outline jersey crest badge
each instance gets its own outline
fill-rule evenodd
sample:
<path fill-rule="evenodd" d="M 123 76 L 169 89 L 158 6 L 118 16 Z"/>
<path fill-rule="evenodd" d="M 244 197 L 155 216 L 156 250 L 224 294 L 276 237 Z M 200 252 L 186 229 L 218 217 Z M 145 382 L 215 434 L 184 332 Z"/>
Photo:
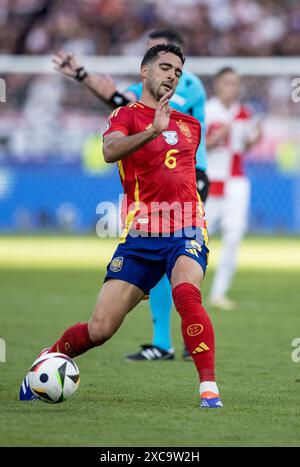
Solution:
<path fill-rule="evenodd" d="M 178 143 L 178 135 L 176 131 L 165 131 L 162 133 L 165 140 L 169 145 L 174 145 Z"/>
<path fill-rule="evenodd" d="M 118 272 L 122 269 L 123 263 L 123 257 L 115 257 L 111 262 L 110 266 L 110 270 L 113 272 Z"/>
<path fill-rule="evenodd" d="M 181 120 L 180 120 L 176 122 L 181 132 L 185 137 L 190 138 L 192 136 L 191 133 L 190 129 L 186 123 Z"/>

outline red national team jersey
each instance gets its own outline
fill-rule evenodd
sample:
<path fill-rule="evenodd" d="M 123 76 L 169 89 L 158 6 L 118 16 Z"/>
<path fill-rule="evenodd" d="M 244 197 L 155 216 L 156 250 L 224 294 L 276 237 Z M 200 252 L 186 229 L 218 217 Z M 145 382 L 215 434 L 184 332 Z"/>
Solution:
<path fill-rule="evenodd" d="M 171 232 L 187 227 L 205 227 L 204 214 L 201 200 L 196 189 L 195 162 L 195 155 L 200 141 L 201 131 L 200 124 L 195 118 L 177 111 L 172 110 L 168 129 L 156 138 L 128 156 L 118 163 L 120 175 L 125 194 L 122 211 L 122 219 L 126 232 L 130 228 L 154 233 Z M 126 107 L 120 107 L 111 114 L 109 120 L 109 128 L 105 131 L 104 136 L 115 131 L 120 131 L 126 136 L 132 135 L 142 132 L 151 127 L 155 113 L 154 109 L 138 102 Z"/>

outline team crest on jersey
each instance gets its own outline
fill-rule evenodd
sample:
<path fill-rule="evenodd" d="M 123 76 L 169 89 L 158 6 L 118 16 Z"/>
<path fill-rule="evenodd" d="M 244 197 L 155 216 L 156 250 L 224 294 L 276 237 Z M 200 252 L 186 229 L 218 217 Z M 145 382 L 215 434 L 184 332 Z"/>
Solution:
<path fill-rule="evenodd" d="M 176 131 L 165 131 L 162 133 L 165 140 L 169 145 L 174 145 L 178 143 L 178 135 Z"/>
<path fill-rule="evenodd" d="M 191 132 L 189 127 L 186 123 L 181 120 L 180 120 L 176 122 L 181 132 L 185 137 L 190 138 L 191 136 Z"/>
<path fill-rule="evenodd" d="M 123 257 L 115 257 L 111 262 L 110 266 L 110 270 L 113 272 L 118 272 L 122 269 L 123 263 Z"/>

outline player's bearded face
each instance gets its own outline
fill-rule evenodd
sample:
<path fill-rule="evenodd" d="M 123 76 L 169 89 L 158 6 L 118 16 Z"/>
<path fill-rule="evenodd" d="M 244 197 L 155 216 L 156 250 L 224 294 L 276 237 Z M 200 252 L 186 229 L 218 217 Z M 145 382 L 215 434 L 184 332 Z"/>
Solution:
<path fill-rule="evenodd" d="M 146 86 L 151 95 L 155 98 L 155 100 L 159 101 L 162 96 L 168 92 L 167 86 L 164 86 L 161 81 L 161 80 L 156 77 L 151 73 L 149 73 L 149 75 L 148 79 L 146 83 Z M 170 85 L 169 90 L 174 88 Z"/>
<path fill-rule="evenodd" d="M 149 65 L 148 70 L 146 81 L 146 87 L 149 93 L 159 102 L 160 98 L 170 91 L 174 92 L 175 90 L 182 72 L 182 64 L 180 59 L 175 54 L 167 53 L 162 55 L 157 61 L 153 62 Z"/>

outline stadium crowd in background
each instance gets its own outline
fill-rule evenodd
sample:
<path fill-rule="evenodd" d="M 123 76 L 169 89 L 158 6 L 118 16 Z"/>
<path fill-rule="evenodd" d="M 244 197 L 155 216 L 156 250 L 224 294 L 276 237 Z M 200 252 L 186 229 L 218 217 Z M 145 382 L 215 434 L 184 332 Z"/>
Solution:
<path fill-rule="evenodd" d="M 123 54 L 140 55 L 144 50 L 145 39 L 150 30 L 173 26 L 183 31 L 185 35 L 187 55 L 222 56 L 249 56 L 300 55 L 300 4 L 295 0 L 283 1 L 277 0 L 166 0 L 162 2 L 158 0 L 67 0 L 63 2 L 56 0 L 0 0 L 0 49 L 2 53 L 19 54 L 39 54 L 50 53 L 66 45 L 76 53 L 107 55 L 119 55 Z"/>
<path fill-rule="evenodd" d="M 186 56 L 208 57 L 213 56 L 281 56 L 298 55 L 300 50 L 300 7 L 296 1 L 262 0 L 187 0 L 183 2 L 167 0 L 162 3 L 157 0 L 66 0 L 62 2 L 55 0 L 0 0 L 0 54 L 52 54 L 62 49 L 81 57 L 92 54 L 98 55 L 142 55 L 149 31 L 172 26 L 184 36 Z M 2 117 L 0 121 L 0 161 L 22 160 L 43 160 L 47 157 L 58 157 L 66 162 L 76 160 L 82 152 L 82 141 L 104 129 L 107 110 L 100 102 L 78 85 L 53 75 L 40 75 L 25 73 L 4 75 L 7 91 L 6 104 L 2 104 Z M 243 80 L 242 99 L 255 109 L 256 114 L 266 114 L 277 117 L 276 121 L 265 119 L 265 125 L 269 125 L 270 131 L 265 131 L 265 135 L 280 135 L 281 139 L 291 137 L 282 133 L 285 127 L 294 138 L 296 123 L 291 121 L 288 127 L 281 124 L 280 118 L 299 116 L 299 107 L 291 101 L 291 78 L 287 76 L 248 76 Z M 125 76 L 115 78 L 120 91 L 126 89 L 134 78 Z M 208 97 L 212 96 L 212 78 L 201 74 Z M 263 154 L 274 154 L 273 139 L 264 149 Z M 48 113 L 43 112 L 46 104 Z M 262 150 L 257 157 L 261 158 Z"/>

